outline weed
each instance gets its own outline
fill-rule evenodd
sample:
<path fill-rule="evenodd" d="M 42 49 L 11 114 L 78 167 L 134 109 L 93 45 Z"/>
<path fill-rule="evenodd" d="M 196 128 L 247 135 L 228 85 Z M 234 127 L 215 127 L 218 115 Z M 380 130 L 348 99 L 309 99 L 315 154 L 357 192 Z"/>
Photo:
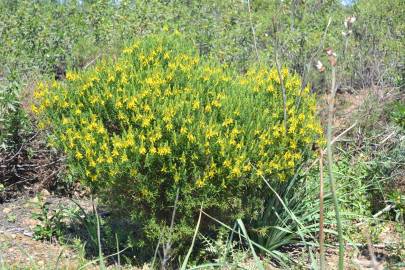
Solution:
<path fill-rule="evenodd" d="M 63 236 L 65 227 L 64 220 L 66 217 L 66 211 L 60 207 L 56 209 L 50 209 L 50 203 L 45 200 L 39 195 L 36 198 L 36 205 L 39 211 L 38 213 L 33 213 L 32 216 L 34 219 L 39 221 L 40 223 L 35 226 L 33 238 L 37 240 L 56 241 L 60 240 Z"/>

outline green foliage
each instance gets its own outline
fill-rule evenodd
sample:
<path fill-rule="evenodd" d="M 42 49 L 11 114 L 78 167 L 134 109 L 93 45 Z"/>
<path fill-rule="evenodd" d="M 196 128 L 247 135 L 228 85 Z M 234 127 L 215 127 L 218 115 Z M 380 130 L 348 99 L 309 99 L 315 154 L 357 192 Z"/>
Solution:
<path fill-rule="evenodd" d="M 7 79 L 6 83 L 0 85 L 0 152 L 11 151 L 17 151 L 23 139 L 22 136 L 25 132 L 29 130 L 29 124 L 26 113 L 23 109 L 19 100 L 21 85 L 17 73 L 12 73 L 5 79 Z"/>
<path fill-rule="evenodd" d="M 398 222 L 403 223 L 405 219 L 404 217 L 405 209 L 405 197 L 403 193 L 398 189 L 399 190 L 392 190 L 392 191 L 388 193 L 388 202 L 389 202 L 395 205 L 394 212 L 394 220 Z"/>
<path fill-rule="evenodd" d="M 318 203 L 316 195 L 316 175 L 310 185 L 299 179 L 290 181 L 298 165 L 308 158 L 307 148 L 316 138 L 310 134 L 320 132 L 313 115 L 314 103 L 311 94 L 300 106 L 289 113 L 288 129 L 297 125 L 296 130 L 283 130 L 282 105 L 276 71 L 263 68 L 248 68 L 257 61 L 251 26 L 255 29 L 260 64 L 272 63 L 276 49 L 283 64 L 302 77 L 303 82 L 295 75 L 287 74 L 289 106 L 295 103 L 299 86 L 311 82 L 314 89 L 325 89 L 325 77 L 312 67 L 319 58 L 325 64 L 324 47 L 332 47 L 337 54 L 340 86 L 403 85 L 404 33 L 404 1 L 359 0 L 351 7 L 343 7 L 340 0 L 279 1 L 251 0 L 251 25 L 247 1 L 183 0 L 164 1 L 122 0 L 116 5 L 107 0 L 64 1 L 17 1 L 3 0 L 0 6 L 0 152 L 13 153 L 19 150 L 29 129 L 29 122 L 22 105 L 21 91 L 29 78 L 55 77 L 58 81 L 42 84 L 37 94 L 42 103 L 32 109 L 42 114 L 39 127 L 52 126 L 52 142 L 67 153 L 71 181 L 81 180 L 96 190 L 121 213 L 131 208 L 131 218 L 142 226 L 137 244 L 150 243 L 162 233 L 167 240 L 168 226 L 177 188 L 182 188 L 174 233 L 175 240 L 192 235 L 197 210 L 203 200 L 209 211 L 222 215 L 225 221 L 250 215 L 256 228 L 248 228 L 250 235 L 271 250 L 300 239 L 298 232 L 310 237 L 316 228 Z M 396 145 L 393 152 L 379 154 L 373 162 L 367 158 L 352 160 L 346 157 L 336 165 L 335 170 L 343 183 L 340 192 L 344 209 L 349 214 L 366 215 L 379 210 L 385 201 L 396 202 L 395 219 L 403 219 L 403 202 L 398 200 L 397 190 L 386 189 L 382 183 L 389 183 L 404 153 Z M 158 40 L 148 39 L 140 43 L 142 49 L 129 47 L 117 61 L 105 61 L 93 68 L 98 58 L 114 58 L 129 40 L 142 38 L 161 31 L 161 27 L 180 31 L 194 43 L 194 47 L 171 41 L 166 45 L 174 51 L 174 62 L 186 61 L 183 68 L 178 62 L 171 80 L 165 57 L 156 46 Z M 304 224 L 301 228 L 276 198 L 263 188 L 262 175 L 269 179 L 287 206 Z M 373 130 L 381 113 L 374 108 L 359 126 L 366 130 Z M 389 115 L 397 125 L 404 127 L 403 106 L 399 103 Z M 349 14 L 357 17 L 350 34 L 342 23 Z M 155 49 L 157 54 L 143 67 L 138 57 L 140 49 L 148 57 Z M 37 233 L 48 239 L 56 234 L 54 229 L 47 225 Z M 94 218 L 87 225 L 92 236 L 91 245 L 97 248 Z M 364 143 L 364 156 L 376 157 L 373 143 Z M 106 246 L 114 246 L 113 233 L 105 231 Z M 169 86 L 176 94 L 162 98 L 158 93 L 166 93 Z M 165 120 L 166 114 L 171 115 L 170 107 L 175 110 L 170 123 Z M 332 21 L 321 44 L 329 17 Z M 133 97 L 138 99 L 135 108 L 130 104 Z M 278 48 L 273 47 L 275 36 L 279 42 Z M 61 82 L 67 74 L 68 82 Z M 238 70 L 248 74 L 237 75 Z M 228 117 L 231 122 L 223 126 Z M 255 173 L 250 164 L 259 170 Z M 198 64 L 189 59 L 198 59 Z"/>
<path fill-rule="evenodd" d="M 57 209 L 50 209 L 49 207 L 50 203 L 46 201 L 43 197 L 37 195 L 36 201 L 37 207 L 39 211 L 37 213 L 33 213 L 32 217 L 40 222 L 40 224 L 37 224 L 34 229 L 34 233 L 33 238 L 36 240 L 45 240 L 49 241 L 58 240 L 63 236 L 64 229 L 65 227 L 63 219 L 66 217 L 65 211 L 61 208 Z"/>
<path fill-rule="evenodd" d="M 272 251 L 287 245 L 303 241 L 302 237 L 313 244 L 315 234 L 319 231 L 319 178 L 318 171 L 313 170 L 310 175 L 296 177 L 286 185 L 281 185 L 276 188 L 281 200 L 275 196 L 269 196 L 265 203 L 265 209 L 261 214 L 257 222 L 254 223 L 252 230 L 255 236 L 254 241 Z M 325 194 L 325 206 L 331 206 L 330 194 Z"/>
<path fill-rule="evenodd" d="M 395 123 L 403 129 L 405 129 L 405 104 L 400 102 L 396 102 L 392 107 L 391 118 Z"/>
<path fill-rule="evenodd" d="M 191 236 L 196 211 L 203 201 L 206 209 L 220 213 L 227 221 L 260 210 L 261 200 L 266 197 L 261 176 L 271 177 L 275 183 L 288 182 L 298 166 L 309 157 L 311 144 L 316 142 L 322 131 L 315 117 L 315 100 L 308 87 L 301 91 L 301 82 L 298 76 L 283 68 L 282 75 L 287 91 L 287 130 L 283 120 L 283 101 L 280 86 L 280 79 L 275 69 L 253 68 L 244 75 L 238 75 L 232 67 L 217 64 L 211 59 L 201 58 L 188 40 L 177 33 L 146 37 L 129 45 L 117 61 L 102 61 L 93 68 L 81 73 L 67 72 L 68 82 L 62 84 L 55 81 L 48 84 L 41 83 L 34 94 L 41 102 L 32 109 L 43 117 L 40 124 L 53 128 L 52 143 L 66 152 L 70 170 L 86 184 L 96 190 L 109 202 L 119 209 L 125 209 L 134 221 L 143 224 L 148 238 L 157 240 L 161 229 L 166 227 L 169 223 L 176 192 L 180 188 L 180 198 L 177 211 L 175 237 Z M 257 167 L 257 171 L 252 170 L 252 164 Z"/>
<path fill-rule="evenodd" d="M 354 26 L 353 33 L 354 35 L 352 44 L 347 51 L 350 57 L 347 65 L 348 69 L 352 74 L 352 80 L 356 82 L 354 86 L 360 86 L 369 85 L 373 82 L 382 85 L 395 85 L 399 86 L 403 85 L 404 79 L 404 73 L 403 60 L 405 56 L 405 24 L 403 23 L 405 19 L 405 7 L 403 1 L 399 0 L 388 1 L 370 0 L 358 0 L 354 7 L 354 11 L 358 18 Z"/>
<path fill-rule="evenodd" d="M 194 41 L 201 55 L 210 55 L 223 63 L 232 63 L 238 70 L 246 71 L 252 62 L 256 62 L 253 38 L 246 1 L 157 1 L 123 0 L 116 5 L 107 0 L 83 1 L 81 5 L 76 1 L 64 1 L 63 5 L 56 1 L 1 1 L 0 6 L 0 55 L 5 56 L 0 59 L 0 74 L 5 78 L 9 77 L 10 70 L 14 70 L 19 74 L 38 74 L 63 79 L 67 68 L 75 69 L 88 66 L 97 58 L 104 54 L 116 54 L 126 41 L 146 34 L 159 32 L 163 26 L 172 29 L 178 29 Z M 256 33 L 260 62 L 271 63 L 274 58 L 274 37 L 279 40 L 280 58 L 284 64 L 303 77 L 303 85 L 311 81 L 314 88 L 325 88 L 325 78 L 312 67 L 318 59 L 325 61 L 322 56 L 324 47 L 333 47 L 338 54 L 342 86 L 366 86 L 373 83 L 382 84 L 401 84 L 403 77 L 400 60 L 403 56 L 403 8 L 402 1 L 357 1 L 353 7 L 343 7 L 339 0 L 317 1 L 251 1 L 252 11 L 252 23 Z M 9 113 L 0 120 L 1 137 L 12 132 L 15 128 L 1 122 L 20 122 L 20 117 Z M 347 15 L 356 15 L 357 19 L 350 34 L 347 39 L 340 35 L 342 31 L 348 32 L 343 23 Z M 5 97 L 11 102 L 4 102 L 8 106 L 20 102 L 19 93 Z M 6 81 L 5 89 L 12 88 L 13 81 L 21 85 L 23 78 Z M 4 138 L 0 138 L 3 142 L 3 148 L 17 148 L 11 141 L 4 143 Z M 329 17 L 332 21 L 322 44 L 324 33 Z M 0 98 L 0 108 L 3 103 L 4 98 Z M 274 30 L 273 21 L 278 26 Z"/>

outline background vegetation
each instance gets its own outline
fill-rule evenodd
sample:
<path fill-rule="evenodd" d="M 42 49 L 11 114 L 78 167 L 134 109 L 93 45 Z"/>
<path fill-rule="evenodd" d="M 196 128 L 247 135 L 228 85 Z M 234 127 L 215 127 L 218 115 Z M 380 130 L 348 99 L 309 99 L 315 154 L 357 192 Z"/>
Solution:
<path fill-rule="evenodd" d="M 354 113 L 348 104 L 338 103 L 336 127 L 340 131 L 355 124 L 345 135 L 349 138 L 337 143 L 334 168 L 338 183 L 338 192 L 342 210 L 346 240 L 366 242 L 365 236 L 354 224 L 369 224 L 374 235 L 378 235 L 381 218 L 403 222 L 404 200 L 403 191 L 404 145 L 404 59 L 405 7 L 402 1 L 358 0 L 347 6 L 336 0 L 286 1 L 257 0 L 253 1 L 143 1 L 133 0 L 109 1 L 105 0 L 71 1 L 21 1 L 1 0 L 0 5 L 0 147 L 0 184 L 1 200 L 7 200 L 28 184 L 39 184 L 46 188 L 70 193 L 79 178 L 90 178 L 86 173 L 87 163 L 71 160 L 75 153 L 65 156 L 55 150 L 48 139 L 51 129 L 44 129 L 45 123 L 33 114 L 34 88 L 41 81 L 55 82 L 53 88 L 70 92 L 69 103 L 77 99 L 74 89 L 84 86 L 73 81 L 74 76 L 90 77 L 102 63 L 121 63 L 120 53 L 134 40 L 140 40 L 163 31 L 178 32 L 193 43 L 187 50 L 196 50 L 193 54 L 220 65 L 231 66 L 232 76 L 251 79 L 260 66 L 268 71 L 280 64 L 300 77 L 301 87 L 317 94 L 320 119 L 324 118 L 322 97 L 329 86 L 329 72 L 319 72 L 315 66 L 319 60 L 325 67 L 328 59 L 323 50 L 331 46 L 337 54 L 338 94 L 348 94 L 361 101 Z M 319 168 L 315 159 L 293 165 L 294 172 L 284 176 L 288 181 L 274 190 L 263 180 L 260 185 L 264 192 L 271 194 L 259 212 L 252 212 L 252 220 L 245 215 L 242 223 L 217 226 L 221 216 L 203 216 L 202 223 L 213 228 L 208 234 L 197 234 L 191 263 L 211 262 L 237 266 L 247 252 L 253 252 L 248 247 L 254 241 L 255 250 L 284 265 L 292 262 L 282 251 L 290 244 L 299 243 L 304 245 L 310 255 L 316 253 L 319 219 Z M 138 241 L 129 239 L 115 226 L 110 226 L 118 217 L 108 217 L 98 222 L 96 214 L 78 222 L 88 225 L 92 239 L 87 246 L 94 254 L 103 243 L 103 254 L 114 254 L 117 240 L 123 246 L 131 247 L 124 252 L 129 257 L 136 253 L 132 245 Z M 333 213 L 329 194 L 325 193 L 326 221 L 330 243 L 335 242 Z M 159 235 L 155 233 L 155 240 L 140 260 L 152 261 L 155 245 L 159 246 L 157 254 L 168 252 L 167 238 L 158 245 Z M 193 217 L 188 224 L 187 235 L 192 238 L 200 204 L 195 203 L 192 209 Z M 170 190 L 164 205 L 176 202 L 176 188 Z M 169 256 L 171 265 L 177 267 L 186 254 L 182 256 Z M 283 122 L 277 118 L 257 121 L 259 125 Z M 170 232 L 171 209 L 165 213 L 166 225 Z M 239 232 L 244 241 L 234 242 L 233 231 Z M 281 96 L 277 98 L 278 113 L 282 112 Z M 52 121 L 63 121 L 60 114 L 53 114 Z M 228 89 L 237 89 L 233 82 L 225 82 Z M 117 116 L 109 121 L 123 122 Z M 357 19 L 352 23 L 348 21 L 350 15 Z M 275 90 L 282 91 L 282 85 L 276 85 Z M 264 180 L 270 180 L 274 175 L 266 175 Z M 64 170 L 66 164 L 75 171 Z M 251 211 L 245 204 L 241 210 Z M 193 76 L 203 71 L 195 69 Z M 163 228 L 156 224 L 155 232 Z M 43 231 L 38 228 L 38 239 Z M 248 109 L 243 115 L 252 115 Z M 97 223 L 103 233 L 97 232 Z M 42 238 L 47 239 L 50 235 L 45 233 Z M 390 210 L 379 212 L 391 205 Z M 191 239 L 183 245 L 190 246 Z M 187 171 L 187 176 L 196 174 Z"/>

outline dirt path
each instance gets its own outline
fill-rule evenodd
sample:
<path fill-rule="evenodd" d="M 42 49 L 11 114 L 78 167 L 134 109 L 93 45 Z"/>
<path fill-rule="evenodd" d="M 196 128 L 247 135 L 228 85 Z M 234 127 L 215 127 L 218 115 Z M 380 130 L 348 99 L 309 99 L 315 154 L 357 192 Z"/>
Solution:
<path fill-rule="evenodd" d="M 7 269 L 12 268 L 19 268 L 17 269 L 26 268 L 31 269 L 35 266 L 35 269 L 56 269 L 59 267 L 65 269 L 77 269 L 79 265 L 79 260 L 77 254 L 71 249 L 59 245 L 46 242 L 35 241 L 32 238 L 21 233 L 16 233 L 0 232 L 0 258 Z"/>
<path fill-rule="evenodd" d="M 60 267 L 64 269 L 77 269 L 79 265 L 79 257 L 76 251 L 72 248 L 60 244 L 55 241 L 51 242 L 47 242 L 37 241 L 33 239 L 35 226 L 39 225 L 39 221 L 33 218 L 31 214 L 39 212 L 39 202 L 37 198 L 22 197 L 11 202 L 0 204 L 0 258 L 7 268 L 27 268 L 31 269 L 34 264 L 36 269 L 56 269 L 56 267 Z M 73 202 L 66 198 L 54 197 L 50 195 L 43 199 L 49 203 L 50 209 L 54 209 L 60 206 L 64 207 L 68 207 L 72 206 Z"/>

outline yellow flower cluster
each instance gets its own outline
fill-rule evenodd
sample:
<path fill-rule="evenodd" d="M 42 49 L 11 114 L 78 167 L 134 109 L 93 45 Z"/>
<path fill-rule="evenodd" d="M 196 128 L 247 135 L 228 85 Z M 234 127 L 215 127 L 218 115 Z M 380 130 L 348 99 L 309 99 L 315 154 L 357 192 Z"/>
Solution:
<path fill-rule="evenodd" d="M 278 73 L 276 69 L 255 68 L 242 75 L 237 74 L 231 67 L 215 64 L 199 57 L 193 48 L 178 41 L 178 36 L 153 37 L 136 42 L 124 49 L 121 57 L 115 61 L 101 61 L 93 69 L 79 73 L 70 71 L 66 74 L 66 83 L 39 83 L 34 95 L 40 102 L 32 107 L 32 111 L 42 116 L 42 124 L 51 126 L 57 143 L 68 155 L 70 164 L 85 182 L 92 186 L 104 186 L 113 185 L 121 179 L 130 179 L 134 185 L 130 187 L 132 196 L 139 198 L 153 197 L 161 186 L 180 184 L 194 190 L 220 186 L 224 189 L 258 185 L 261 181 L 261 176 L 284 181 L 293 175 L 297 167 L 309 153 L 309 146 L 320 138 L 322 131 L 315 116 L 315 97 L 309 93 L 309 88 L 301 89 L 300 78 L 283 67 L 281 74 L 287 93 L 287 126 L 283 121 L 283 103 Z"/>

